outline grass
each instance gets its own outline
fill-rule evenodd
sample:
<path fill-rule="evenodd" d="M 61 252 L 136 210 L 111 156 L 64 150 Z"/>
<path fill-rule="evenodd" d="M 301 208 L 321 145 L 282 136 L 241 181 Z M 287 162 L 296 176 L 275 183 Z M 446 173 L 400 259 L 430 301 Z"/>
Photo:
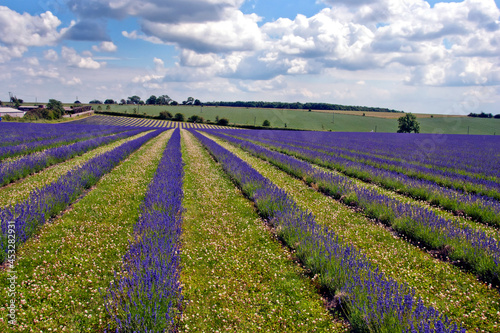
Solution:
<path fill-rule="evenodd" d="M 283 332 L 346 331 L 345 323 L 329 315 L 315 288 L 302 269 L 290 260 L 291 254 L 287 252 L 265 227 L 252 205 L 241 193 L 190 134 L 183 130 L 183 158 L 186 164 L 184 189 L 185 197 L 183 205 L 185 209 L 182 248 L 183 269 L 181 275 L 185 305 L 180 332 L 226 330 L 242 332 L 270 331 Z"/>
<path fill-rule="evenodd" d="M 16 303 L 19 307 L 17 314 L 18 324 L 17 331 L 23 332 L 29 329 L 36 329 L 40 331 L 61 330 L 88 332 L 102 331 L 106 326 L 106 318 L 100 289 L 105 289 L 114 278 L 114 272 L 120 269 L 123 254 L 127 251 L 133 227 L 138 218 L 139 208 L 148 184 L 152 177 L 171 132 L 166 132 L 148 142 L 112 171 L 101 179 L 94 189 L 90 192 L 53 223 L 44 226 L 37 238 L 29 240 L 18 252 L 18 260 L 15 267 L 18 279 Z M 0 271 L 1 291 L 1 318 L 6 318 L 6 310 L 5 306 L 9 299 L 6 292 L 7 280 L 7 271 Z M 12 331 L 6 322 L 0 322 L 0 331 Z"/>
<path fill-rule="evenodd" d="M 299 110 L 265 109 L 221 107 L 179 106 L 156 106 L 146 105 L 137 107 L 136 105 L 112 105 L 110 111 L 133 113 L 134 107 L 140 115 L 144 113 L 154 116 L 158 116 L 160 112 L 166 110 L 172 113 L 183 113 L 186 119 L 193 115 L 198 115 L 215 122 L 215 116 L 229 119 L 231 124 L 250 125 L 261 125 L 265 119 L 270 121 L 271 127 L 284 128 L 286 123 L 287 128 L 314 130 L 328 130 L 344 132 L 368 132 L 372 131 L 396 133 L 398 126 L 397 119 L 388 119 L 380 117 L 366 117 L 343 113 L 319 112 L 315 111 Z M 500 119 L 485 119 L 462 117 L 438 117 L 437 115 L 433 118 L 422 118 L 418 119 L 422 133 L 468 134 L 484 134 L 491 135 L 495 133 L 500 135 Z"/>
<path fill-rule="evenodd" d="M 388 119 L 397 119 L 403 115 L 402 113 L 392 112 L 381 112 L 359 111 L 352 111 L 330 110 L 313 110 L 313 112 L 319 112 L 326 113 L 345 114 L 358 116 L 362 117 L 362 116 L 379 118 Z M 431 114 L 415 113 L 415 115 L 418 119 L 427 118 L 449 118 L 466 117 L 464 116 L 451 115 L 435 114 Z"/>
<path fill-rule="evenodd" d="M 288 175 L 268 163 L 250 155 L 240 149 L 219 140 L 215 139 L 220 144 L 237 155 L 278 186 L 289 193 L 302 209 L 309 209 L 315 216 L 317 221 L 330 227 L 347 242 L 352 244 L 366 254 L 369 259 L 380 267 L 383 272 L 397 281 L 406 283 L 416 290 L 417 296 L 421 297 L 427 305 L 433 306 L 456 322 L 461 323 L 470 331 L 480 330 L 491 331 L 498 331 L 500 327 L 498 292 L 484 284 L 477 281 L 473 275 L 463 272 L 458 268 L 438 260 L 400 238 L 381 225 L 374 222 L 363 215 L 326 196 L 307 186 L 303 182 Z"/>
<path fill-rule="evenodd" d="M 150 132 L 147 131 L 132 137 L 120 140 L 93 150 L 64 162 L 52 166 L 21 180 L 6 186 L 0 188 L 0 207 L 3 207 L 14 204 L 28 197 L 31 192 L 36 189 L 53 182 L 69 171 L 82 165 L 94 157 L 111 150 L 119 146 L 124 143 L 145 135 Z"/>

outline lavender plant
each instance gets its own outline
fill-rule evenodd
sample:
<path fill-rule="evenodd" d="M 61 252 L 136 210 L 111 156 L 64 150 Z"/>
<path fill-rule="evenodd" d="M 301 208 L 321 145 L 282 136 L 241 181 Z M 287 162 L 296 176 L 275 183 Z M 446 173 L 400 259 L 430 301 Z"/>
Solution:
<path fill-rule="evenodd" d="M 482 231 L 460 225 L 458 221 L 446 219 L 439 216 L 433 211 L 414 204 L 405 203 L 371 189 L 358 185 L 348 177 L 324 172 L 314 168 L 308 163 L 295 158 L 234 137 L 224 136 L 225 140 L 237 145 L 257 156 L 267 160 L 289 173 L 304 180 L 310 184 L 315 183 L 321 191 L 350 205 L 355 205 L 363 209 L 368 216 L 373 217 L 391 226 L 400 233 L 433 249 L 441 250 L 445 256 L 471 270 L 485 281 L 497 284 L 500 282 L 500 242 L 494 238 L 488 236 Z M 216 135 L 216 131 L 206 131 Z"/>
<path fill-rule="evenodd" d="M 109 287 L 105 297 L 106 310 L 116 323 L 116 330 L 120 332 L 173 332 L 181 313 L 182 294 L 179 280 L 180 264 L 180 255 L 179 240 L 182 230 L 182 200 L 183 196 L 182 185 L 183 176 L 182 161 L 180 146 L 180 130 L 176 128 L 164 152 L 155 175 L 148 187 L 144 201 L 141 206 L 141 215 L 134 229 L 135 239 L 131 244 L 129 250 L 123 259 L 124 264 L 123 271 Z"/>
<path fill-rule="evenodd" d="M 131 128 L 116 126 L 79 126 L 72 124 L 71 126 L 65 125 L 51 125 L 56 127 L 48 130 L 49 134 L 43 133 L 48 129 L 44 126 L 38 126 L 38 133 L 28 133 L 23 137 L 21 142 L 15 142 L 15 145 L 6 145 L 0 146 L 0 160 L 10 157 L 29 154 L 35 152 L 45 149 L 59 146 L 93 138 L 123 132 Z M 19 132 L 23 133 L 25 129 L 22 127 L 16 128 Z M 50 138 L 43 138 L 48 135 L 50 135 Z M 33 127 L 28 127 L 28 129 L 33 129 Z M 5 138 L 9 139 L 10 137 Z"/>
<path fill-rule="evenodd" d="M 294 145 L 282 142 L 290 142 L 286 140 L 274 141 L 240 134 L 236 137 L 243 137 L 262 144 L 279 151 L 319 165 L 335 169 L 349 176 L 380 185 L 391 190 L 395 190 L 421 200 L 425 200 L 432 204 L 438 205 L 457 214 L 465 214 L 475 220 L 483 223 L 490 224 L 500 227 L 500 202 L 488 196 L 469 193 L 439 185 L 435 182 L 407 175 L 406 173 L 376 167 L 365 161 L 361 162 L 335 154 L 327 147 L 317 151 L 318 145 L 307 144 L 294 142 Z M 481 179 L 477 182 L 487 183 L 492 181 Z M 463 178 L 468 176 L 459 175 Z"/>
<path fill-rule="evenodd" d="M 36 233 L 40 225 L 44 224 L 47 219 L 57 214 L 63 210 L 81 194 L 93 185 L 104 175 L 110 171 L 119 163 L 149 140 L 161 133 L 161 130 L 158 130 L 126 143 L 110 151 L 100 155 L 90 160 L 80 167 L 70 171 L 56 181 L 41 188 L 34 190 L 26 200 L 11 206 L 0 209 L 0 225 L 1 229 L 0 240 L 0 263 L 5 261 L 8 252 L 9 238 L 8 240 L 9 222 L 15 221 L 15 239 L 16 249 L 27 240 Z"/>
<path fill-rule="evenodd" d="M 73 157 L 79 155 L 103 145 L 141 133 L 144 129 L 135 129 L 108 136 L 100 137 L 78 142 L 68 145 L 52 148 L 40 153 L 28 155 L 13 161 L 9 162 L 0 163 L 0 186 L 2 186 L 27 176 L 28 175 L 43 169 L 54 164 L 64 161 Z"/>
<path fill-rule="evenodd" d="M 331 230 L 318 224 L 311 213 L 300 210 L 292 199 L 287 194 L 257 172 L 249 165 L 213 141 L 196 132 L 192 132 L 221 164 L 223 168 L 234 180 L 248 197 L 254 201 L 262 216 L 269 219 L 276 229 L 278 234 L 288 245 L 296 250 L 299 257 L 307 268 L 319 276 L 321 285 L 329 290 L 331 294 L 335 295 L 355 331 L 394 332 L 464 332 L 431 307 L 426 308 L 408 287 L 386 277 L 360 253 L 353 247 L 342 242 Z"/>
<path fill-rule="evenodd" d="M 454 143 L 449 145 L 440 145 L 432 148 L 432 155 L 436 161 L 427 158 L 424 144 L 418 141 L 435 143 L 430 136 L 418 136 L 417 144 L 407 140 L 413 136 L 402 135 L 396 138 L 389 134 L 376 134 L 343 133 L 342 137 L 335 133 L 325 133 L 309 132 L 298 135 L 284 131 L 258 131 L 249 135 L 247 131 L 235 131 L 238 136 L 272 145 L 280 149 L 301 148 L 308 150 L 318 151 L 331 155 L 335 162 L 335 167 L 342 171 L 346 163 L 362 166 L 365 164 L 380 169 L 396 172 L 415 179 L 426 180 L 448 188 L 485 195 L 500 201 L 500 179 L 494 174 L 500 164 L 495 148 L 496 138 L 461 137 L 459 142 L 456 137 L 450 135 L 441 140 Z M 450 148 L 453 152 L 455 147 L 459 147 L 458 157 L 449 152 Z M 401 141 L 406 149 L 402 150 L 401 144 L 395 144 L 392 140 Z M 480 149 L 483 145 L 488 145 L 488 149 Z M 365 147 L 361 144 L 363 135 Z M 369 151 L 366 147 L 371 147 L 374 151 Z M 465 161 L 467 161 L 467 167 L 463 167 Z M 422 157 L 417 160 L 416 156 Z"/>

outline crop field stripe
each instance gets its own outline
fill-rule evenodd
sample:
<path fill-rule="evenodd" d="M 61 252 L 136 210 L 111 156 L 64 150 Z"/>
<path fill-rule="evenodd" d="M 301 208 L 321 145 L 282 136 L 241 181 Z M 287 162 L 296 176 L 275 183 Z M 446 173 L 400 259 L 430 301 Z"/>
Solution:
<path fill-rule="evenodd" d="M 91 191 L 62 216 L 52 223 L 45 226 L 37 239 L 32 239 L 20 250 L 16 268 L 18 285 L 16 302 L 19 306 L 18 318 L 18 332 L 24 332 L 31 329 L 44 330 L 60 330 L 65 326 L 67 331 L 87 332 L 102 331 L 107 328 L 107 319 L 105 314 L 103 298 L 98 289 L 105 289 L 113 279 L 115 270 L 120 268 L 123 256 L 128 249 L 133 227 L 139 216 L 139 206 L 143 199 L 147 186 L 152 178 L 171 132 L 167 131 L 145 144 L 99 181 L 95 188 Z M 7 302 L 7 273 L 3 269 L 0 273 L 1 294 L 1 305 Z M 6 321 L 0 323 L 0 331 L 6 332 L 10 330 Z M 1 318 L 6 318 L 7 308 L 1 308 Z"/>
<path fill-rule="evenodd" d="M 141 119 L 137 118 L 126 118 L 122 120 L 124 121 L 125 126 L 137 126 L 139 123 Z"/>
<path fill-rule="evenodd" d="M 184 203 L 185 210 L 182 243 L 182 262 L 181 281 L 184 285 L 183 290 L 185 305 L 180 332 L 191 332 L 227 330 L 242 332 L 309 332 L 320 331 L 345 332 L 342 321 L 333 322 L 314 287 L 303 274 L 303 270 L 288 259 L 289 255 L 265 228 L 263 223 L 248 200 L 244 198 L 232 182 L 192 136 L 183 130 L 183 158 L 185 162 Z"/>
<path fill-rule="evenodd" d="M 425 181 L 429 181 L 448 188 L 485 195 L 490 197 L 496 200 L 500 200 L 500 184 L 497 178 L 491 180 L 487 180 L 492 177 L 478 177 L 465 175 L 460 170 L 456 171 L 443 171 L 439 168 L 435 166 L 431 167 L 425 167 L 415 164 L 408 164 L 404 167 L 401 167 L 400 163 L 388 160 L 387 157 L 376 157 L 371 159 L 382 159 L 378 164 L 368 159 L 361 161 L 348 155 L 355 155 L 364 152 L 360 151 L 345 151 L 342 153 L 337 152 L 337 147 L 330 148 L 326 147 L 319 149 L 312 148 L 309 144 L 299 142 L 298 146 L 311 150 L 310 155 L 314 152 L 314 156 L 324 155 L 326 160 L 332 159 L 333 161 L 341 159 L 349 160 L 353 162 L 370 166 L 382 170 L 392 171 L 393 170 L 407 176 Z M 274 149 L 293 151 L 293 154 L 300 154 L 304 155 L 305 152 L 293 146 L 288 146 L 290 140 L 286 140 L 282 138 L 277 142 L 268 142 L 267 145 L 271 145 Z M 330 162 L 324 165 L 343 171 L 344 167 L 335 164 L 335 162 Z M 259 139 L 253 138 L 253 140 L 264 141 L 268 141 L 265 139 Z M 296 141 L 291 140 L 296 143 L 291 145 L 297 145 Z M 246 138 L 252 140 L 251 136 Z M 283 141 L 288 141 L 284 144 L 283 145 Z M 306 158 L 311 159 L 308 155 Z M 242 132 L 238 134 L 244 135 Z M 412 166 L 409 169 L 408 165 Z M 338 154 L 342 156 L 335 156 Z"/>
<path fill-rule="evenodd" d="M 143 201 L 140 207 L 140 216 L 134 227 L 134 240 L 123 259 L 124 264 L 122 270 L 117 272 L 121 276 L 109 286 L 105 297 L 106 309 L 109 315 L 114 319 L 116 327 L 120 332 L 127 331 L 155 332 L 174 331 L 180 318 L 182 297 L 179 279 L 180 263 L 180 238 L 182 229 L 183 167 L 181 152 L 180 132 L 177 128 L 173 133 L 163 153 L 157 169 L 153 178 L 149 184 Z"/>
<path fill-rule="evenodd" d="M 102 128 L 103 129 L 87 126 L 79 130 L 73 130 L 66 125 L 55 127 L 60 129 L 57 137 L 44 140 L 37 140 L 19 143 L 15 145 L 5 146 L 0 147 L 0 162 L 5 163 L 7 158 L 10 162 L 15 158 L 30 155 L 34 153 L 75 143 L 96 138 L 108 136 L 126 131 L 128 128 L 114 126 Z"/>
<path fill-rule="evenodd" d="M 149 127 L 156 127 L 156 120 L 150 120 L 152 119 L 148 120 L 147 125 Z"/>
<path fill-rule="evenodd" d="M 126 118 L 122 120 L 124 125 L 127 126 L 134 126 L 138 125 L 138 121 L 140 121 L 140 119 L 136 118 Z M 112 121 L 112 117 L 111 116 L 107 116 L 110 117 L 109 121 Z"/>
<path fill-rule="evenodd" d="M 466 328 L 473 331 L 477 328 L 492 332 L 497 331 L 500 327 L 500 318 L 498 314 L 500 310 L 500 298 L 496 289 L 490 289 L 484 284 L 478 281 L 473 275 L 463 272 L 456 267 L 440 261 L 410 244 L 404 239 L 397 237 L 383 226 L 379 224 L 375 224 L 362 214 L 354 211 L 346 206 L 331 198 L 322 194 L 268 162 L 256 157 L 245 151 L 219 139 L 201 132 L 248 163 L 264 176 L 292 195 L 301 208 L 309 210 L 315 215 L 318 222 L 332 228 L 334 232 L 347 242 L 352 243 L 388 276 L 401 283 L 405 283 L 416 290 L 418 296 L 422 297 L 426 304 L 431 305 L 447 315 L 456 322 L 463 323 Z"/>
<path fill-rule="evenodd" d="M 141 119 L 141 122 L 139 124 L 140 126 L 145 127 L 150 127 L 149 124 L 152 121 L 148 119 Z"/>
<path fill-rule="evenodd" d="M 158 127 L 163 127 L 164 125 L 164 121 L 162 120 L 156 120 L 155 123 L 155 125 L 153 126 Z"/>
<path fill-rule="evenodd" d="M 93 158 L 79 168 L 71 171 L 64 175 L 54 182 L 32 192 L 27 199 L 15 205 L 0 209 L 1 232 L 0 237 L 0 263 L 7 259 L 8 248 L 14 244 L 17 249 L 38 232 L 39 228 L 51 217 L 55 216 L 65 209 L 72 203 L 88 188 L 97 183 L 101 177 L 108 173 L 131 154 L 153 138 L 159 135 L 161 131 L 155 131 L 128 142 L 108 152 Z M 10 242 L 9 235 L 13 233 L 7 229 L 15 231 L 14 243 Z M 14 228 L 6 227 L 10 223 Z"/>
<path fill-rule="evenodd" d="M 427 308 L 420 299 L 415 299 L 414 291 L 405 284 L 401 284 L 386 276 L 361 253 L 351 245 L 343 241 L 329 228 L 317 223 L 313 214 L 300 209 L 291 197 L 241 159 L 204 135 L 193 131 L 194 134 L 221 164 L 226 172 L 237 182 L 242 189 L 255 203 L 261 215 L 269 219 L 279 235 L 287 245 L 293 248 L 304 265 L 319 277 L 318 281 L 321 287 L 326 289 L 332 297 L 339 298 L 342 309 L 345 313 L 354 331 L 367 331 L 373 328 L 382 331 L 411 331 L 429 332 L 420 324 L 425 322 L 431 328 L 439 328 L 456 332 L 457 326 L 433 308 Z M 459 330 L 465 333 L 465 328 Z"/>
<path fill-rule="evenodd" d="M 118 141 L 99 147 L 84 154 L 71 159 L 51 166 L 37 173 L 9 185 L 0 188 L 0 208 L 17 203 L 27 198 L 32 191 L 38 188 L 40 188 L 56 180 L 61 176 L 65 174 L 69 171 L 82 165 L 92 158 L 98 155 L 109 151 L 127 142 L 145 135 L 150 131 L 146 131 L 129 138 L 122 139 Z"/>
<path fill-rule="evenodd" d="M 412 189 L 399 189 L 398 193 L 395 193 L 393 187 L 386 184 L 374 180 L 378 176 L 368 177 L 365 173 L 358 174 L 358 168 L 353 168 L 353 172 L 349 171 L 350 167 L 343 167 L 337 168 L 318 157 L 310 157 L 304 152 L 287 150 L 281 146 L 270 145 L 263 142 L 254 140 L 251 136 L 235 135 L 231 133 L 223 133 L 233 137 L 242 139 L 307 162 L 321 170 L 340 175 L 344 175 L 358 184 L 367 188 L 376 189 L 380 194 L 389 195 L 401 201 L 426 208 L 447 219 L 458 220 L 463 227 L 469 228 L 478 229 L 484 232 L 489 236 L 500 239 L 500 203 L 494 201 L 470 203 L 468 204 L 461 202 L 458 206 L 453 209 L 448 210 L 440 204 L 437 208 L 430 204 L 439 204 L 434 200 L 425 200 L 421 198 L 415 198 L 411 194 Z M 464 194 L 458 191 L 454 194 L 457 197 L 453 198 L 453 192 L 436 184 L 435 188 L 440 188 L 451 192 L 448 201 L 457 202 L 463 198 L 467 199 L 470 195 Z M 466 213 L 469 209 L 476 214 L 468 219 L 461 217 L 456 217 L 457 213 L 464 211 L 458 208 L 464 209 Z M 386 178 L 393 185 L 399 175 L 393 175 L 393 178 Z"/>
<path fill-rule="evenodd" d="M 113 135 L 96 137 L 81 141 L 48 149 L 37 154 L 29 154 L 18 159 L 0 164 L 0 185 L 5 185 L 23 178 L 35 172 L 45 169 L 45 168 L 82 154 L 90 150 L 117 140 L 138 134 L 141 130 L 134 130 L 118 133 Z"/>
<path fill-rule="evenodd" d="M 479 178 L 488 179 L 488 176 L 483 175 L 482 173 L 474 172 L 469 172 L 463 169 L 452 167 L 452 168 L 443 166 L 438 163 L 431 164 L 433 161 L 428 159 L 425 161 L 403 160 L 399 157 L 392 157 L 387 154 L 382 154 L 382 152 L 376 152 L 365 149 L 357 149 L 354 147 L 344 147 L 330 143 L 322 142 L 319 140 L 312 140 L 309 138 L 310 142 L 306 142 L 294 139 L 288 139 L 286 143 L 290 144 L 331 154 L 346 154 L 345 157 L 349 157 L 353 160 L 357 160 L 349 156 L 351 152 L 357 155 L 366 157 L 368 163 L 372 159 L 381 160 L 381 162 L 399 162 L 402 164 L 414 166 L 420 166 L 425 168 L 446 171 L 463 175 L 466 175 Z M 500 179 L 496 179 L 497 183 Z M 495 180 L 495 177 L 491 178 Z"/>
<path fill-rule="evenodd" d="M 323 191 L 348 204 L 354 204 L 363 209 L 365 213 L 382 221 L 401 233 L 426 246 L 433 250 L 446 250 L 444 257 L 466 264 L 468 268 L 484 281 L 499 285 L 500 269 L 498 263 L 500 255 L 500 242 L 495 238 L 485 235 L 483 231 L 459 225 L 455 220 L 445 219 L 432 211 L 414 204 L 404 203 L 389 195 L 385 195 L 367 187 L 360 187 L 348 177 L 329 173 L 313 168 L 309 163 L 287 155 L 267 149 L 250 142 L 226 136 L 225 139 L 240 145 L 277 165 L 297 177 L 306 179 L 308 183 L 314 183 Z M 213 132 L 214 136 L 220 134 Z"/>

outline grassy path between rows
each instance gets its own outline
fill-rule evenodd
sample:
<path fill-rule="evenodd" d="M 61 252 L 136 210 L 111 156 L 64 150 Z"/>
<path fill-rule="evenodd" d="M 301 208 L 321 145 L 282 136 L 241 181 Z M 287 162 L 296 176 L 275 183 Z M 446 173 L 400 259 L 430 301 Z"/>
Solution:
<path fill-rule="evenodd" d="M 456 267 L 438 260 L 388 231 L 385 227 L 372 221 L 362 214 L 356 212 L 335 200 L 320 193 L 308 186 L 302 181 L 292 177 L 272 165 L 212 136 L 208 136 L 250 164 L 259 172 L 281 188 L 287 191 L 302 209 L 309 209 L 315 216 L 317 221 L 330 227 L 347 242 L 353 244 L 364 253 L 374 263 L 378 265 L 383 272 L 397 281 L 406 283 L 416 290 L 416 295 L 421 297 L 427 305 L 433 306 L 456 322 L 461 323 L 471 332 L 477 329 L 497 333 L 500 329 L 500 298 L 497 291 L 476 280 L 475 276 L 463 272 Z"/>
<path fill-rule="evenodd" d="M 44 186 L 55 181 L 60 177 L 69 171 L 82 165 L 92 158 L 111 150 L 127 142 L 143 136 L 151 131 L 147 131 L 134 136 L 117 141 L 92 150 L 84 154 L 63 162 L 56 164 L 34 174 L 15 182 L 3 187 L 0 187 L 0 207 L 3 207 L 17 203 L 24 199 L 26 199 L 33 190 Z"/>
<path fill-rule="evenodd" d="M 88 194 L 75 204 L 63 215 L 52 223 L 45 225 L 38 237 L 30 240 L 19 250 L 16 266 L 17 276 L 17 296 L 15 300 L 18 307 L 17 316 L 18 324 L 17 331 L 25 332 L 31 329 L 41 332 L 53 331 L 94 332 L 104 330 L 107 321 L 102 297 L 98 289 L 105 290 L 113 279 L 115 270 L 119 270 L 125 253 L 132 238 L 133 226 L 138 218 L 140 205 L 148 185 L 152 178 L 172 131 L 167 131 L 148 142 L 108 174 L 104 176 Z M 0 316 L 4 321 L 0 323 L 0 332 L 12 331 L 12 327 L 6 323 L 7 313 L 5 304 L 11 301 L 6 292 L 7 282 L 7 271 L 0 271 Z"/>
<path fill-rule="evenodd" d="M 183 159 L 185 163 L 184 198 L 183 205 L 185 209 L 182 242 L 182 263 L 181 282 L 183 286 L 184 312 L 180 328 L 180 332 L 220 332 L 224 331 L 243 332 L 343 332 L 347 330 L 346 325 L 342 320 L 332 318 L 326 309 L 315 287 L 305 275 L 303 270 L 290 259 L 290 255 L 265 227 L 250 201 L 246 199 L 192 135 L 182 129 L 183 145 Z"/>

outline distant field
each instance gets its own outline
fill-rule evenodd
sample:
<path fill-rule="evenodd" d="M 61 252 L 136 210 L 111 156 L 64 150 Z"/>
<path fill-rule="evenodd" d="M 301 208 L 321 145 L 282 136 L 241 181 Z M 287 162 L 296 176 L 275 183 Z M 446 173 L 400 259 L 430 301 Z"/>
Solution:
<path fill-rule="evenodd" d="M 145 113 L 152 116 L 158 116 L 161 111 L 167 110 L 173 114 L 182 113 L 187 118 L 193 115 L 200 115 L 206 120 L 215 121 L 216 117 L 229 119 L 231 124 L 261 126 L 264 120 L 269 120 L 273 128 L 286 128 L 300 129 L 349 132 L 397 132 L 397 119 L 390 119 L 388 115 L 398 117 L 402 114 L 381 113 L 381 117 L 376 117 L 374 112 L 366 112 L 364 117 L 360 111 L 357 116 L 352 112 L 326 112 L 299 110 L 264 109 L 220 107 L 180 106 L 145 106 L 139 106 L 137 113 L 141 114 Z M 500 133 L 500 120 L 494 119 L 484 119 L 435 115 L 433 119 L 428 115 L 418 115 L 422 133 L 471 134 L 479 135 L 484 134 L 491 135 Z M 134 113 L 135 105 L 112 105 L 109 111 Z M 102 105 L 102 110 L 106 111 L 106 106 Z"/>
<path fill-rule="evenodd" d="M 374 117 L 378 118 L 391 119 L 397 119 L 401 117 L 402 113 L 390 112 L 373 112 L 353 111 L 331 110 L 315 110 L 311 112 L 314 112 L 344 114 L 358 116 Z M 422 113 L 416 114 L 417 118 L 433 118 L 431 117 L 440 118 L 466 118 L 466 116 L 449 115 L 429 114 L 420 114 Z"/>

